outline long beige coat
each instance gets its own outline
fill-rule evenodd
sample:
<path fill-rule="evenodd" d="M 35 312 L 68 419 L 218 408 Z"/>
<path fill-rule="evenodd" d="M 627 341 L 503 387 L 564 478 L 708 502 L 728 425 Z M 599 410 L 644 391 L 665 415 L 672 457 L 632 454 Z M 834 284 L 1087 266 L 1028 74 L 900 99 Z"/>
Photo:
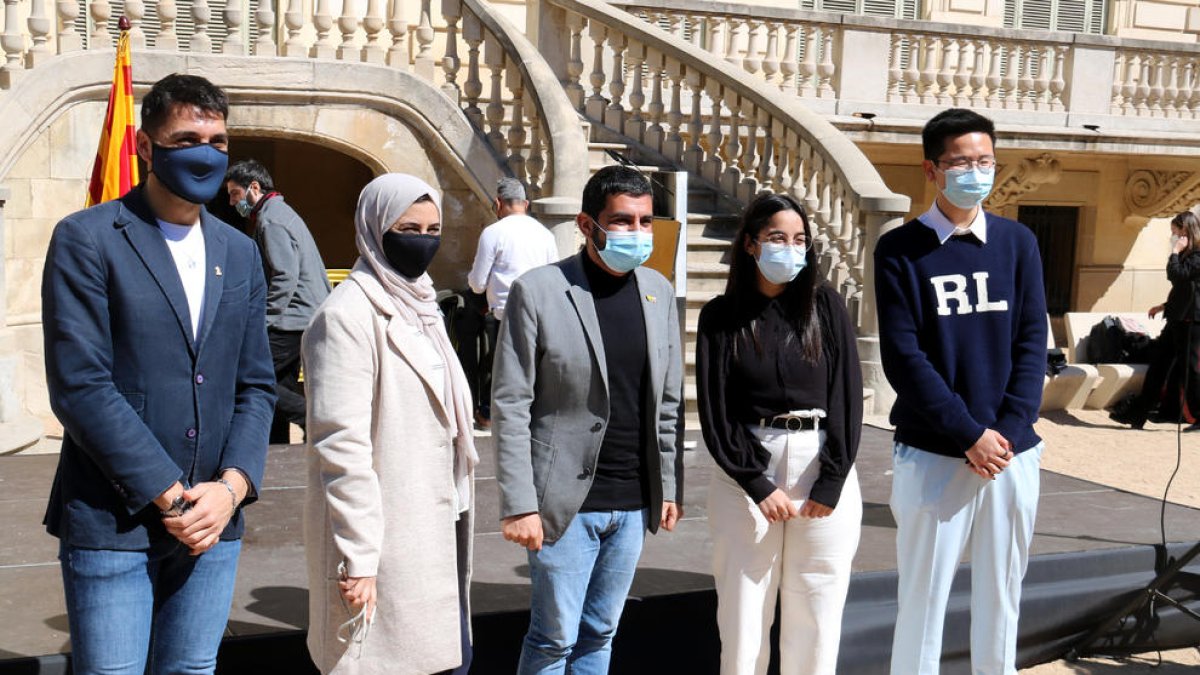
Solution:
<path fill-rule="evenodd" d="M 461 662 L 459 609 L 460 591 L 468 586 L 472 513 L 457 514 L 457 496 L 452 475 L 454 451 L 445 399 L 444 366 L 430 341 L 402 318 L 382 314 L 358 284 L 350 280 L 337 287 L 316 314 L 302 341 L 308 407 L 307 420 L 309 481 L 305 515 L 305 532 L 310 598 L 308 648 L 321 673 L 423 675 L 457 667 Z M 338 567 L 344 561 L 349 576 L 377 576 L 377 616 L 361 646 L 338 641 L 338 627 L 352 617 L 337 589 Z"/>

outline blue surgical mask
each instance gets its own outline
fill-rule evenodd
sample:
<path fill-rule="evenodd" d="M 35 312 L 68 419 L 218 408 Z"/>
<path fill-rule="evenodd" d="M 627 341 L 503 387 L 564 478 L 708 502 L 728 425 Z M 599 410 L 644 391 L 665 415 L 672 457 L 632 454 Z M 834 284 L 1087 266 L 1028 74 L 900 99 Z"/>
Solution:
<path fill-rule="evenodd" d="M 595 223 L 592 233 L 593 242 L 602 261 L 612 270 L 622 274 L 630 272 L 647 261 L 653 250 L 653 234 L 639 231 L 627 232 L 614 232 L 605 230 L 606 241 L 604 247 L 600 247 L 598 233 L 601 229 L 599 225 Z"/>
<path fill-rule="evenodd" d="M 807 263 L 805 246 L 773 243 L 760 243 L 760 253 L 757 259 L 758 268 L 764 278 L 774 284 L 788 284 L 805 268 Z"/>
<path fill-rule="evenodd" d="M 235 209 L 240 216 L 244 218 L 249 216 L 253 209 L 253 205 L 251 205 L 245 197 L 235 204 Z"/>
<path fill-rule="evenodd" d="M 969 169 L 950 169 L 945 171 L 945 187 L 942 194 L 955 206 L 961 209 L 971 209 L 982 203 L 990 193 L 993 186 L 994 176 L 994 169 L 985 170 L 978 168 Z"/>
<path fill-rule="evenodd" d="M 151 160 L 152 171 L 160 182 L 171 192 L 182 199 L 195 204 L 203 204 L 212 200 L 221 187 L 228 164 L 228 154 L 209 144 L 200 144 L 176 148 L 167 148 L 154 144 Z"/>

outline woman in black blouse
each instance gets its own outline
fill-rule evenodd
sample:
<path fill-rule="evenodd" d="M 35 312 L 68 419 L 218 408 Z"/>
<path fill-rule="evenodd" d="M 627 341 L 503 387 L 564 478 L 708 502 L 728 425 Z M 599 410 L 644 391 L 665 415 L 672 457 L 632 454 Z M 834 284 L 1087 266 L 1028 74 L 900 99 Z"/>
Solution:
<path fill-rule="evenodd" d="M 722 641 L 721 674 L 762 675 L 769 661 L 769 633 L 777 595 L 781 596 L 781 671 L 790 675 L 835 673 L 842 613 L 861 525 L 862 503 L 854 462 L 861 431 L 862 383 L 852 324 L 839 294 L 817 277 L 809 223 L 801 206 L 787 195 L 763 194 L 748 207 L 732 249 L 732 263 L 726 291 L 703 307 L 699 321 L 696 364 L 699 412 L 705 443 L 721 471 L 716 472 L 709 492 L 708 519 L 714 544 L 714 573 L 718 598 L 718 623 Z"/>

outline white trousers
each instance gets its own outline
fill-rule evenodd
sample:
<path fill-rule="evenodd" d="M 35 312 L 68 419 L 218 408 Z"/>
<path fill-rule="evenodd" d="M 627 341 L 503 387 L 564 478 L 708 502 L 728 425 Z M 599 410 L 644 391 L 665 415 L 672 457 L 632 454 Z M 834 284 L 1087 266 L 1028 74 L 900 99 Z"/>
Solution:
<path fill-rule="evenodd" d="M 777 593 L 781 599 L 780 653 L 782 673 L 789 675 L 826 675 L 835 673 L 844 605 L 850 580 L 851 563 L 858 546 L 862 517 L 862 500 L 856 472 L 852 469 L 845 483 L 839 502 L 831 515 L 820 519 L 795 518 L 785 522 L 769 523 L 743 489 L 718 469 L 709 490 L 708 518 L 713 544 L 713 567 L 718 600 L 717 620 L 722 644 L 721 675 L 762 675 L 768 670 L 770 628 L 773 620 Z M 799 509 L 820 472 L 818 454 L 826 433 L 812 430 L 790 431 L 766 428 L 756 430 L 756 435 L 772 456 L 768 476 L 793 499 Z"/>
<path fill-rule="evenodd" d="M 946 457 L 896 442 L 893 457 L 894 474 L 890 507 L 897 524 L 898 614 L 894 636 L 891 665 L 891 675 L 938 675 L 944 620 L 951 584 L 960 559 L 969 545 L 971 562 L 970 646 L 973 675 L 1015 675 L 1016 641 L 1022 580 L 1027 567 L 1039 495 L 1039 469 L 1044 443 L 1017 455 L 994 480 L 985 480 L 971 472 L 964 459 Z"/>

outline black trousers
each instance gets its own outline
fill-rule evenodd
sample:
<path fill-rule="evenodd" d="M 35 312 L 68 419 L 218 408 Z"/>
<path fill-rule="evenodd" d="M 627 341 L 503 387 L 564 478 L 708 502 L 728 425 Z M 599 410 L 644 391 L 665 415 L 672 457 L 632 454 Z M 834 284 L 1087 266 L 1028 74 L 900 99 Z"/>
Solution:
<path fill-rule="evenodd" d="M 1181 406 L 1186 406 L 1185 420 L 1194 421 L 1200 418 L 1200 327 L 1191 322 L 1169 320 L 1155 345 L 1142 390 L 1137 400 L 1138 412 L 1143 415 L 1157 409 L 1159 417 L 1174 419 L 1180 418 Z"/>
<path fill-rule="evenodd" d="M 271 427 L 269 443 L 289 443 L 289 423 L 295 423 L 303 428 L 305 424 L 306 408 L 303 387 L 299 380 L 301 365 L 301 339 L 304 331 L 283 331 L 268 329 L 269 345 L 275 370 L 277 401 Z"/>

